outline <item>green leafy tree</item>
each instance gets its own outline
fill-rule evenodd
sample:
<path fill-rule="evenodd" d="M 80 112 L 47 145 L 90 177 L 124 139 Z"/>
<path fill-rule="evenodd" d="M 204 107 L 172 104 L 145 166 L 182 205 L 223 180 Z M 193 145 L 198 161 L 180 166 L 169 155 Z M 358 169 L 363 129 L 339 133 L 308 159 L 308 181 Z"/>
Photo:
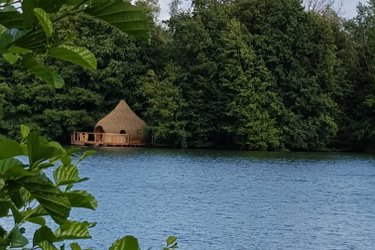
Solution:
<path fill-rule="evenodd" d="M 335 55 L 334 51 L 335 47 L 329 23 L 318 14 L 305 12 L 299 0 L 272 0 L 268 1 L 254 0 L 245 0 L 237 2 L 233 13 L 245 26 L 252 37 L 252 45 L 257 54 L 264 62 L 266 67 L 270 72 L 276 83 L 274 91 L 279 95 L 285 108 L 283 113 L 278 120 L 278 124 L 281 128 L 282 142 L 284 148 L 296 150 L 324 150 L 330 146 L 337 133 L 338 127 L 335 119 L 338 113 L 337 105 L 334 100 L 335 92 L 337 88 L 334 76 Z"/>
<path fill-rule="evenodd" d="M 220 56 L 222 63 L 219 68 L 220 76 L 223 98 L 225 98 L 223 102 L 224 115 L 222 125 L 222 129 L 227 131 L 235 139 L 235 143 L 249 149 L 258 150 L 277 149 L 280 144 L 280 133 L 276 123 L 276 118 L 280 112 L 280 102 L 276 94 L 272 91 L 271 87 L 273 83 L 270 73 L 256 56 L 250 45 L 250 36 L 238 21 L 231 20 L 221 34 L 221 54 Z"/>
<path fill-rule="evenodd" d="M 185 126 L 187 122 L 181 121 L 181 112 L 184 108 L 184 105 L 180 90 L 178 88 L 174 83 L 176 77 L 173 68 L 169 67 L 166 71 L 165 75 L 161 79 L 151 70 L 144 76 L 139 79 L 141 82 L 140 93 L 144 96 L 145 102 L 143 109 L 145 111 L 144 116 L 148 122 L 152 134 L 153 144 L 164 144 L 183 147 L 186 146 L 186 140 L 187 134 Z"/>
<path fill-rule="evenodd" d="M 182 13 L 172 17 L 169 24 L 172 31 L 173 38 L 171 48 L 171 56 L 176 67 L 179 73 L 176 82 L 177 86 L 181 89 L 182 97 L 186 104 L 183 111 L 183 115 L 182 119 L 186 121 L 189 134 L 187 140 L 189 146 L 198 147 L 215 146 L 215 142 L 212 138 L 217 138 L 217 126 L 220 121 L 219 116 L 222 111 L 221 103 L 219 101 L 221 93 L 218 87 L 218 66 L 220 63 L 217 57 L 217 49 L 219 45 L 218 30 L 226 24 L 227 16 L 221 8 L 213 2 L 210 4 L 200 4 L 194 7 L 193 13 Z"/>
<path fill-rule="evenodd" d="M 375 73 L 375 59 L 374 55 L 375 51 L 375 1 L 371 0 L 367 5 L 359 4 L 357 9 L 358 13 L 356 17 L 345 24 L 346 29 L 350 37 L 345 56 L 351 59 L 350 63 L 346 63 L 345 68 L 349 72 L 347 75 L 351 82 L 350 87 L 351 92 L 347 96 L 347 100 L 343 105 L 346 119 L 344 121 L 341 139 L 348 142 L 353 149 L 358 150 L 374 150 L 375 146 Z"/>

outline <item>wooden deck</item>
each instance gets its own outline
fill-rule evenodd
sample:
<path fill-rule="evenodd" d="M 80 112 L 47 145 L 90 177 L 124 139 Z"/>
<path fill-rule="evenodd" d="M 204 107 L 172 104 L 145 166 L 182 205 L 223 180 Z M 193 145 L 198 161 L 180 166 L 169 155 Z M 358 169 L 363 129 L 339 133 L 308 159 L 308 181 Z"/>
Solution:
<path fill-rule="evenodd" d="M 143 142 L 131 137 L 131 135 L 127 134 L 100 133 L 80 132 L 76 132 L 71 135 L 71 145 L 83 146 L 106 147 L 143 147 L 147 145 Z"/>

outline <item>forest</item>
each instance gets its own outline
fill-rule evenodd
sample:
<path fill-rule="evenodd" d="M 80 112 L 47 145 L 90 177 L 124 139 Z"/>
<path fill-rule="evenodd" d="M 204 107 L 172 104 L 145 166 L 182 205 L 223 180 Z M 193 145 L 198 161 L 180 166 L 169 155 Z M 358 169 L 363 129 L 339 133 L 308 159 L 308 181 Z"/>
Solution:
<path fill-rule="evenodd" d="M 144 7 L 151 24 L 149 41 L 138 40 L 102 22 L 83 16 L 60 19 L 50 44 L 74 44 L 86 47 L 97 57 L 97 70 L 93 71 L 48 57 L 40 56 L 44 63 L 56 69 L 65 80 L 65 87 L 57 88 L 39 80 L 19 63 L 11 64 L 0 58 L 0 134 L 12 138 L 17 138 L 21 123 L 38 130 L 51 139 L 67 143 L 71 132 L 78 131 L 91 131 L 96 121 L 111 110 L 123 98 L 135 112 L 146 121 L 156 144 L 182 148 L 189 147 L 232 148 L 267 151 L 289 150 L 296 151 L 375 151 L 375 0 L 357 6 L 357 16 L 349 20 L 345 19 L 328 6 L 318 9 L 307 10 L 300 0 L 194 0 L 190 9 L 183 9 L 179 0 L 171 1 L 169 21 L 158 21 L 158 2 L 154 0 L 137 0 L 136 5 Z"/>

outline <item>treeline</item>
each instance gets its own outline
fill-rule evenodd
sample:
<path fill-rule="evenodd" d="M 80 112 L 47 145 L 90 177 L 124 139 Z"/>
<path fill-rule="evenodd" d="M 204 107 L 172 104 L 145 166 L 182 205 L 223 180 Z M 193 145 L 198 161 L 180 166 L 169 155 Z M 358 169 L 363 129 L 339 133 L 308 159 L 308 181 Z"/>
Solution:
<path fill-rule="evenodd" d="M 94 72 L 86 71 L 80 67 L 49 60 L 64 77 L 67 85 L 62 89 L 56 89 L 35 79 L 18 65 L 10 65 L 0 61 L 0 134 L 15 137 L 21 123 L 37 128 L 51 138 L 66 141 L 70 132 L 80 130 L 91 130 L 96 121 L 115 106 L 119 99 L 124 99 L 149 124 L 154 143 L 182 147 L 229 147 L 256 150 L 300 150 L 307 151 L 337 150 L 375 151 L 375 0 L 358 6 L 357 17 L 351 20 L 343 20 L 330 8 L 317 12 L 306 12 L 300 0 L 244 0 L 228 1 L 200 0 L 194 1 L 191 10 L 180 10 L 178 0 L 171 2 L 171 18 L 163 23 L 154 20 L 157 2 L 143 0 L 138 2 L 148 11 L 152 25 L 150 43 L 137 41 L 101 23 L 85 18 L 62 20 L 53 42 L 58 43 L 62 40 L 87 47 L 95 54 L 98 60 L 98 70 Z"/>

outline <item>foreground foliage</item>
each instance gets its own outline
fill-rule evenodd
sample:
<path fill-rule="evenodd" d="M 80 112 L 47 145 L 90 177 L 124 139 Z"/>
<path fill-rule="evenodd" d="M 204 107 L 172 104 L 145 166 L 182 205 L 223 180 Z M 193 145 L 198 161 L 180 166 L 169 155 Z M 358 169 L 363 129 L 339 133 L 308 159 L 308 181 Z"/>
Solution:
<path fill-rule="evenodd" d="M 22 138 L 20 142 L 0 137 L 0 219 L 9 217 L 13 218 L 13 227 L 8 229 L 0 224 L 0 249 L 18 248 L 27 249 L 39 248 L 44 250 L 65 249 L 65 245 L 69 243 L 70 249 L 75 250 L 81 249 L 78 243 L 73 241 L 90 238 L 89 230 L 96 223 L 84 221 L 72 221 L 69 217 L 72 209 L 81 208 L 95 210 L 97 206 L 97 201 L 91 194 L 84 190 L 76 189 L 75 184 L 89 180 L 80 176 L 77 165 L 86 157 L 93 153 L 89 150 L 79 157 L 72 157 L 73 153 L 77 153 L 75 149 L 66 150 L 57 142 L 49 141 L 35 132 L 31 132 L 28 127 L 22 125 L 21 132 Z M 137 239 L 132 236 L 125 236 L 113 243 L 109 250 L 140 250 Z M 165 249 L 172 249 L 177 247 L 176 239 L 173 235 L 167 238 Z M 25 233 L 30 224 L 35 224 L 38 228 L 34 231 L 32 240 L 25 237 Z M 52 172 L 51 177 L 45 172 Z M 51 219 L 55 224 L 50 224 Z"/>
<path fill-rule="evenodd" d="M 51 45 L 51 41 L 54 30 L 53 25 L 70 16 L 75 16 L 79 14 L 90 16 L 92 18 L 103 21 L 112 26 L 135 37 L 139 38 L 148 39 L 148 23 L 146 17 L 141 9 L 134 6 L 129 2 L 120 0 L 98 0 L 94 1 L 70 0 L 66 0 L 18 1 L 0 1 L 0 53 L 5 60 L 10 64 L 15 64 L 18 60 L 37 77 L 41 80 L 50 84 L 57 88 L 61 88 L 64 84 L 64 80 L 56 71 L 40 62 L 36 56 L 38 54 L 69 62 L 83 67 L 89 70 L 95 70 L 97 66 L 97 62 L 95 57 L 87 48 L 64 43 L 64 41 Z M 21 7 L 16 7 L 18 3 Z"/>
<path fill-rule="evenodd" d="M 35 132 L 31 132 L 27 127 L 22 127 L 22 143 L 3 138 L 0 139 L 0 189 L 1 218 L 12 216 L 14 220 L 14 227 L 8 232 L 1 227 L 1 243 L 2 249 L 13 248 L 25 248 L 29 242 L 23 235 L 25 230 L 22 226 L 28 223 L 39 225 L 33 236 L 32 246 L 44 249 L 57 249 L 53 244 L 69 239 L 84 239 L 90 237 L 88 229 L 96 224 L 87 222 L 69 221 L 70 210 L 74 207 L 80 207 L 88 209 L 94 209 L 98 206 L 95 198 L 86 191 L 74 189 L 74 184 L 87 180 L 80 177 L 76 165 L 89 154 L 84 155 L 74 164 L 71 158 L 72 151 L 67 151 L 57 143 L 48 141 Z M 50 217 L 58 226 L 54 231 L 46 224 L 46 217 Z M 45 169 L 54 168 L 52 180 L 45 173 Z"/>

